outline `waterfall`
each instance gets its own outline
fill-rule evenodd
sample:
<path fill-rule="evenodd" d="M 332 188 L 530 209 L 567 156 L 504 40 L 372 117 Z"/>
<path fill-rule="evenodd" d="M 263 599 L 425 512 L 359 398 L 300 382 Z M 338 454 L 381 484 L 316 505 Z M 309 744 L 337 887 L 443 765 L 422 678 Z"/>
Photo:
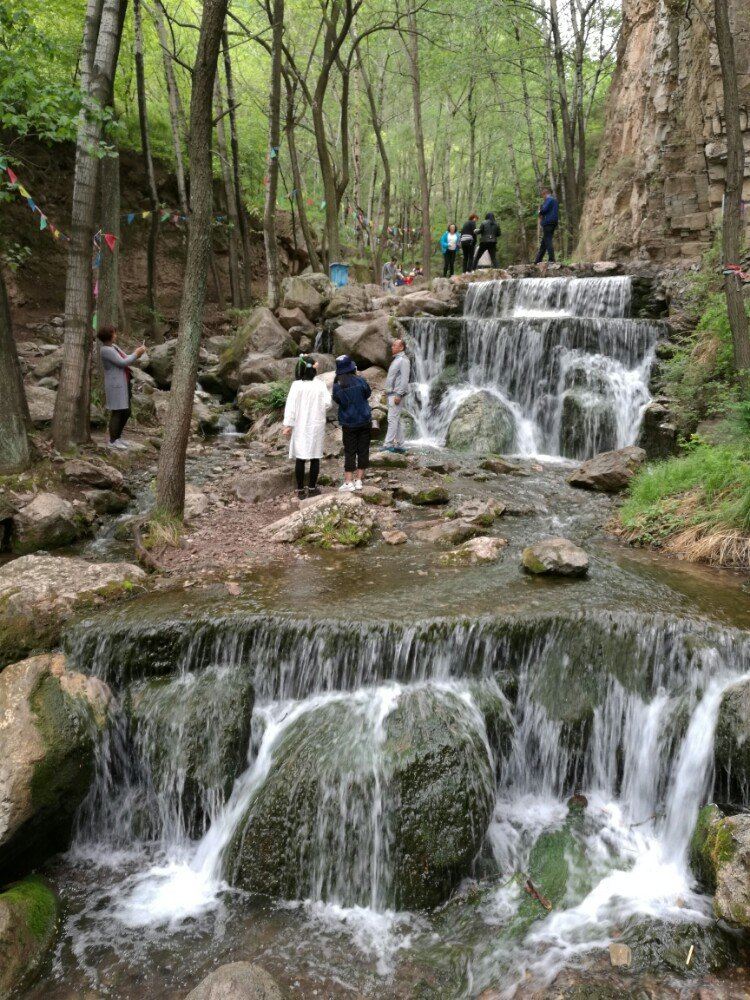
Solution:
<path fill-rule="evenodd" d="M 438 712 L 440 733 L 464 746 L 469 767 L 460 786 L 470 801 L 489 797 L 473 863 L 479 874 L 524 871 L 537 836 L 565 825 L 567 796 L 581 792 L 590 800 L 585 823 L 573 833 L 586 865 L 562 905 L 522 937 L 508 936 L 523 896 L 515 886 L 492 889 L 471 917 L 487 930 L 467 965 L 466 997 L 499 980 L 512 992 L 527 973 L 547 983 L 563 963 L 602 944 L 633 915 L 706 923 L 709 904 L 696 892 L 687 865 L 687 848 L 698 810 L 712 794 L 714 731 L 723 691 L 750 672 L 750 640 L 742 633 L 674 619 L 620 614 L 543 615 L 529 619 L 435 620 L 410 625 L 241 615 L 120 625 L 98 632 L 86 622 L 67 637 L 74 666 L 124 681 L 72 855 L 111 868 L 111 857 L 141 858 L 104 901 L 89 907 L 87 920 L 108 920 L 107 926 L 168 932 L 217 910 L 230 885 L 244 885 L 240 846 L 260 836 L 259 865 L 280 843 L 288 865 L 276 894 L 301 906 L 330 931 L 331 922 L 375 953 L 381 975 L 392 972 L 394 956 L 419 934 L 420 922 L 399 910 L 398 811 L 401 797 L 392 753 L 403 753 L 401 733 Z M 406 730 L 391 728 L 403 711 L 412 711 Z M 177 673 L 163 676 L 167 649 Z"/>
<path fill-rule="evenodd" d="M 585 459 L 599 452 L 635 443 L 643 412 L 650 399 L 648 380 L 661 325 L 656 322 L 629 318 L 632 279 L 628 277 L 586 279 L 560 278 L 477 282 L 468 287 L 462 320 L 415 319 L 410 326 L 416 385 L 413 401 L 414 416 L 420 438 L 444 445 L 451 422 L 467 398 L 482 389 L 496 398 L 513 418 L 516 429 L 516 450 L 522 454 L 539 454 Z"/>

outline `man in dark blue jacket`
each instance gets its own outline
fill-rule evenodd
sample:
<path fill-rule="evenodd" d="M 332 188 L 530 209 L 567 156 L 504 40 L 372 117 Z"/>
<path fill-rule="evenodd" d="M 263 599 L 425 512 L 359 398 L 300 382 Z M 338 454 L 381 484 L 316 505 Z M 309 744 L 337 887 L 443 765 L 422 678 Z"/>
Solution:
<path fill-rule="evenodd" d="M 543 201 L 538 214 L 540 218 L 542 231 L 542 240 L 535 261 L 538 265 L 543 259 L 546 252 L 550 262 L 555 262 L 555 254 L 553 242 L 553 236 L 558 224 L 559 216 L 559 203 L 548 188 L 542 188 Z"/>

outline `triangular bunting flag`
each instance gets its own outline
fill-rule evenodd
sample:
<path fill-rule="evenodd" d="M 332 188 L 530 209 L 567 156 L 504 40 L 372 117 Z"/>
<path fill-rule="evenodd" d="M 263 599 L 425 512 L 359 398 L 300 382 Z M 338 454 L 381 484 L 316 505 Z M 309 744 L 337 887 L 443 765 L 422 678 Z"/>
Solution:
<path fill-rule="evenodd" d="M 18 183 L 17 175 L 15 175 L 14 171 L 9 167 L 7 167 L 6 170 L 11 184 L 14 185 Z"/>
<path fill-rule="evenodd" d="M 114 234 L 110 233 L 105 233 L 104 238 L 105 242 L 110 250 L 110 251 L 114 252 L 115 247 L 117 238 Z"/>
<path fill-rule="evenodd" d="M 18 190 L 22 197 L 23 197 L 29 200 L 30 196 L 27 190 L 20 184 L 18 184 Z"/>
<path fill-rule="evenodd" d="M 40 227 L 39 225 L 40 230 L 42 230 L 46 229 L 48 224 L 47 221 L 46 217 L 42 214 L 40 212 Z"/>
<path fill-rule="evenodd" d="M 135 213 L 131 212 L 127 214 L 127 223 L 131 225 L 134 220 L 135 216 Z"/>

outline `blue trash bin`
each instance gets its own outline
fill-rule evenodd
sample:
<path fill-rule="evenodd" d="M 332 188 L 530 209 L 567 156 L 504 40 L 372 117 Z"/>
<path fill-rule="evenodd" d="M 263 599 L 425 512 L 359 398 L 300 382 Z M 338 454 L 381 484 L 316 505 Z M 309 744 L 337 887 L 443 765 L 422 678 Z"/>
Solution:
<path fill-rule="evenodd" d="M 347 285 L 349 280 L 349 265 L 344 263 L 337 262 L 329 264 L 329 273 L 331 281 L 335 287 L 342 287 Z"/>

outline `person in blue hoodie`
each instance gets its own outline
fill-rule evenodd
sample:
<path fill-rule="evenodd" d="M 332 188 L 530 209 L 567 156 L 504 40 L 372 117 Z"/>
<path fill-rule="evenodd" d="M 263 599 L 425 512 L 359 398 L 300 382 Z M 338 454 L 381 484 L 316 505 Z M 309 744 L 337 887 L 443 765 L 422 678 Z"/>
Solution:
<path fill-rule="evenodd" d="M 448 278 L 452 277 L 456 269 L 456 255 L 461 244 L 461 236 L 455 223 L 451 223 L 440 238 L 440 248 L 443 254 L 443 277 Z"/>
<path fill-rule="evenodd" d="M 365 471 L 369 464 L 369 454 L 372 423 L 372 414 L 368 400 L 371 394 L 371 387 L 365 379 L 358 375 L 355 363 L 347 354 L 336 358 L 336 373 L 333 385 L 333 400 L 339 405 L 338 419 L 341 426 L 344 449 L 344 482 L 340 488 L 340 492 L 354 492 L 362 489 Z"/>
<path fill-rule="evenodd" d="M 550 262 L 555 262 L 555 255 L 553 239 L 559 220 L 559 203 L 548 188 L 542 188 L 543 201 L 538 212 L 541 224 L 542 237 L 538 253 L 535 260 L 536 264 L 541 263 L 546 252 Z"/>

